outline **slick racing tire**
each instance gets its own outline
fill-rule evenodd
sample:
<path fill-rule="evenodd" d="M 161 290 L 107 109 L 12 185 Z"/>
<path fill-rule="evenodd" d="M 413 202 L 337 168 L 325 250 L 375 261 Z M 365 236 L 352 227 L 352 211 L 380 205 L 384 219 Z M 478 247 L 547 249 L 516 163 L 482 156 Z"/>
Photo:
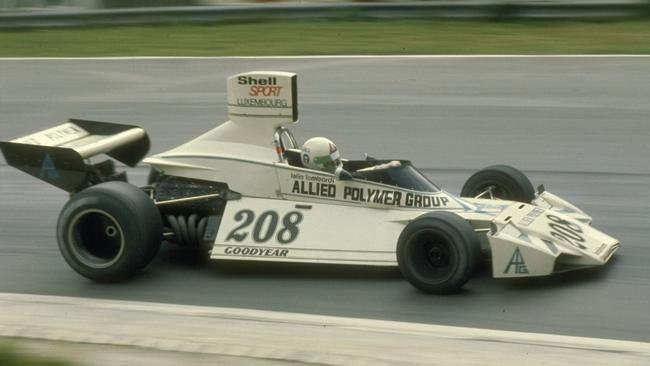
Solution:
<path fill-rule="evenodd" d="M 483 169 L 473 174 L 466 182 L 462 188 L 461 193 L 461 197 L 500 199 L 529 203 L 535 198 L 535 191 L 533 186 L 525 174 L 515 168 L 505 165 L 494 165 Z"/>
<path fill-rule="evenodd" d="M 159 212 L 153 202 L 143 191 L 132 185 L 122 182 L 107 182 L 88 188 L 73 196 L 66 204 L 60 213 L 57 225 L 57 236 L 59 248 L 66 262 L 77 272 L 85 277 L 98 282 L 119 282 L 134 276 L 150 263 L 159 250 L 162 239 L 162 224 Z"/>
<path fill-rule="evenodd" d="M 408 224 L 399 237 L 397 249 L 397 259 L 400 271 L 405 279 L 422 292 L 433 294 L 447 294 L 457 292 L 469 279 L 479 266 L 480 246 L 478 238 L 472 226 L 466 221 L 457 215 L 449 212 L 436 212 L 423 215 Z"/>

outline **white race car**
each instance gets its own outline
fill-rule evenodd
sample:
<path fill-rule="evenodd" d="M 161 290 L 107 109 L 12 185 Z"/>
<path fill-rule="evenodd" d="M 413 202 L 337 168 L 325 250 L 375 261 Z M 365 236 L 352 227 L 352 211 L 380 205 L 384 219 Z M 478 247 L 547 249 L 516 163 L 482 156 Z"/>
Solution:
<path fill-rule="evenodd" d="M 486 168 L 469 177 L 458 197 L 438 188 L 406 160 L 347 160 L 335 174 L 303 167 L 302 152 L 287 126 L 298 121 L 296 74 L 283 72 L 249 72 L 228 78 L 228 121 L 177 148 L 144 159 L 152 168 L 149 185 L 139 188 L 127 183 L 125 173 L 116 173 L 113 160 L 91 163 L 89 159 L 101 153 L 134 167 L 149 150 L 149 138 L 144 130 L 136 126 L 81 120 L 77 119 L 0 145 L 9 164 L 73 194 L 58 218 L 57 237 L 60 251 L 73 270 L 99 283 L 127 280 L 148 265 L 164 240 L 205 250 L 214 259 L 398 266 L 406 280 L 423 292 L 442 294 L 457 291 L 473 275 L 481 259 L 490 260 L 494 278 L 542 276 L 558 272 L 606 264 L 619 247 L 619 241 L 591 227 L 591 218 L 577 207 L 539 187 L 537 193 L 523 172 L 502 164 Z"/>

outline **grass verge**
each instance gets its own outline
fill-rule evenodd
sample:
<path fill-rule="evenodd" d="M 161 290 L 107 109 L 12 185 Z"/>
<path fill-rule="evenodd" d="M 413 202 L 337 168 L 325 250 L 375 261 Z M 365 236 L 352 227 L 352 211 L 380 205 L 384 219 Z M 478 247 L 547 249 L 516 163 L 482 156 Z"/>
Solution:
<path fill-rule="evenodd" d="M 590 22 L 580 21 L 557 21 L 509 22 L 430 20 L 337 21 L 274 21 L 228 24 L 135 26 L 43 29 L 20 29 L 0 30 L 0 56 L 51 56 L 236 56 L 292 55 L 383 54 L 650 54 L 650 20 L 627 20 Z"/>
<path fill-rule="evenodd" d="M 40 358 L 28 355 L 13 346 L 6 343 L 0 343 L 0 365 L 5 366 L 73 366 L 72 363 L 60 360 Z"/>

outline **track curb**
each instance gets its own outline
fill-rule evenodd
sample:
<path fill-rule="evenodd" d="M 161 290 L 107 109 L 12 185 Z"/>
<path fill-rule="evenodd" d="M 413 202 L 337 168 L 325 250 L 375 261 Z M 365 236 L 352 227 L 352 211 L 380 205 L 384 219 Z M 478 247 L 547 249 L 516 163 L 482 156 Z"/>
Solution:
<path fill-rule="evenodd" d="M 612 364 L 641 365 L 650 360 L 650 343 L 446 326 L 387 321 L 240 309 L 50 296 L 0 293 L 0 336 L 18 338 L 147 348 L 156 350 L 210 354 L 264 360 L 278 360 L 331 365 L 388 365 L 396 363 L 414 365 L 435 363 L 478 364 L 494 364 L 526 361 L 526 365 L 547 364 L 573 364 L 587 360 L 590 365 Z"/>

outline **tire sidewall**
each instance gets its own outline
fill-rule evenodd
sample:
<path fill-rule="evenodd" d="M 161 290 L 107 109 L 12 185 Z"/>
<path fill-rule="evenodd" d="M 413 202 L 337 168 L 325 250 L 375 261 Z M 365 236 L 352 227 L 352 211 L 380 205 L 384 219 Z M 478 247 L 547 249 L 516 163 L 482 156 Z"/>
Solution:
<path fill-rule="evenodd" d="M 470 177 L 463 186 L 461 193 L 462 197 L 474 198 L 482 190 L 491 185 L 503 189 L 508 193 L 508 197 L 498 197 L 501 199 L 529 203 L 534 199 L 535 191 L 530 181 L 525 174 L 515 168 L 504 165 L 496 165 L 488 167 L 477 172 Z"/>
<path fill-rule="evenodd" d="M 478 239 L 471 225 L 453 213 L 439 212 L 441 213 L 428 214 L 409 223 L 402 232 L 398 240 L 397 257 L 399 268 L 405 278 L 414 286 L 425 293 L 446 294 L 456 292 L 467 282 L 478 266 L 479 256 L 479 248 Z M 429 269 L 426 265 L 422 265 L 423 259 L 416 257 L 419 251 L 417 239 L 420 235 L 434 234 L 446 240 L 453 257 L 449 272 L 443 277 L 428 277 Z"/>
<path fill-rule="evenodd" d="M 91 187 L 73 196 L 64 207 L 60 214 L 57 225 L 57 236 L 59 248 L 66 262 L 77 272 L 83 276 L 99 282 L 114 282 L 121 281 L 133 276 L 144 268 L 153 258 L 160 247 L 162 228 L 160 217 L 153 203 L 144 193 L 137 188 L 128 184 L 120 182 L 110 182 Z M 94 211 L 112 217 L 122 236 L 122 246 L 117 258 L 113 259 L 110 264 L 97 266 L 89 265 L 88 260 L 84 260 L 75 243 L 72 233 L 79 221 L 73 221 L 81 214 Z"/>

